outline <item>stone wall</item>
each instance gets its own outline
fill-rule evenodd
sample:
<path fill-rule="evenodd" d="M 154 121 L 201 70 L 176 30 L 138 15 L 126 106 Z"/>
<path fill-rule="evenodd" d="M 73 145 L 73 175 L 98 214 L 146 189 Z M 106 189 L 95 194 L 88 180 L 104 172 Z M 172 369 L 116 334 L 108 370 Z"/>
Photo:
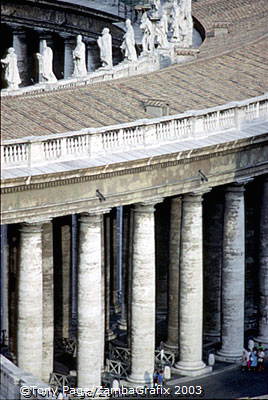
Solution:
<path fill-rule="evenodd" d="M 11 362 L 2 355 L 0 356 L 1 370 L 0 400 L 15 400 L 23 398 L 38 399 L 48 399 L 52 400 L 56 398 L 51 393 L 48 395 L 42 395 L 37 393 L 38 388 L 41 394 L 41 390 L 44 394 L 47 389 L 48 392 L 49 388 L 45 383 L 38 380 L 32 374 L 26 373 Z M 31 388 L 35 387 L 36 389 L 32 391 L 36 393 L 31 396 L 32 397 L 24 397 L 19 393 L 25 393 L 26 387 Z"/>

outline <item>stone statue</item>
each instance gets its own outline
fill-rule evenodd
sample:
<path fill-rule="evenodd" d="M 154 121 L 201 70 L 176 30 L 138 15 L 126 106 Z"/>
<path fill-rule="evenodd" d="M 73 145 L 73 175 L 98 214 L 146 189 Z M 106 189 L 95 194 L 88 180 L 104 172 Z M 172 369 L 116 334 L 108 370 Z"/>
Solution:
<path fill-rule="evenodd" d="M 8 86 L 8 89 L 18 89 L 18 85 L 22 82 L 21 81 L 19 74 L 17 63 L 17 57 L 15 53 L 15 49 L 12 47 L 10 47 L 7 52 L 6 58 L 2 59 L 1 60 L 2 65 L 3 63 L 5 69 L 5 73 L 4 76 Z"/>
<path fill-rule="evenodd" d="M 192 43 L 192 33 L 193 25 L 191 13 L 191 0 L 181 0 L 179 7 L 177 1 L 178 0 L 174 0 L 172 8 L 171 17 L 171 29 L 173 33 L 172 36 L 172 42 L 178 42 L 181 46 L 185 47 L 189 47 Z"/>
<path fill-rule="evenodd" d="M 57 78 L 55 76 L 53 72 L 53 53 L 51 48 L 47 46 L 46 40 L 42 40 L 41 43 L 41 53 L 37 53 L 37 57 L 39 64 L 39 75 L 41 75 L 42 79 L 48 83 L 52 83 L 57 82 Z"/>
<path fill-rule="evenodd" d="M 135 45 L 135 41 L 134 32 L 133 28 L 129 19 L 127 19 L 126 22 L 126 32 L 123 38 L 124 39 L 121 48 L 124 52 L 125 58 L 125 60 L 132 62 L 133 62 L 137 61 L 137 55 Z"/>
<path fill-rule="evenodd" d="M 97 39 L 97 43 L 100 49 L 100 56 L 102 63 L 102 67 L 105 68 L 111 68 L 113 67 L 112 56 L 112 38 L 109 32 L 109 28 L 104 28 L 102 32 L 102 36 L 101 36 Z"/>
<path fill-rule="evenodd" d="M 73 52 L 74 68 L 73 76 L 76 77 L 82 77 L 87 75 L 86 60 L 86 51 L 85 44 L 82 40 L 82 36 L 78 34 L 77 39 L 77 43 L 75 48 Z"/>
<path fill-rule="evenodd" d="M 159 45 L 160 48 L 165 48 L 163 49 L 169 48 L 168 35 L 168 20 L 165 10 L 160 20 L 156 26 L 156 40 Z"/>
<path fill-rule="evenodd" d="M 180 40 L 180 36 L 179 27 L 181 18 L 181 14 L 180 9 L 178 5 L 177 0 L 174 0 L 173 3 L 171 13 L 171 25 L 172 37 L 172 41 L 176 42 Z"/>
<path fill-rule="evenodd" d="M 154 49 L 154 42 L 155 36 L 154 27 L 152 23 L 148 17 L 146 12 L 143 13 L 141 20 L 140 28 L 143 32 L 142 43 L 143 54 L 153 53 Z"/>

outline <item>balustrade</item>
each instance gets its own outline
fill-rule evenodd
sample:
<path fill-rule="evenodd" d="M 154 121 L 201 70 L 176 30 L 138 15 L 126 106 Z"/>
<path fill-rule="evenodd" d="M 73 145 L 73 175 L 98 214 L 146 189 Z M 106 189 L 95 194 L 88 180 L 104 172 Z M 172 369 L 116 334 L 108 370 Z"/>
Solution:
<path fill-rule="evenodd" d="M 73 132 L 43 137 L 28 138 L 14 141 L 6 141 L 1 145 L 2 169 L 49 164 L 55 162 L 63 162 L 67 160 L 88 159 L 113 153 L 154 146 L 158 146 L 167 142 L 204 137 L 232 128 L 240 129 L 240 125 L 245 122 L 249 122 L 259 119 L 267 119 L 268 113 L 268 97 L 266 93 L 265 95 L 243 101 L 200 111 L 191 111 L 181 114 L 152 119 L 139 120 L 135 122 L 108 127 L 92 129 L 85 129 L 79 132 Z"/>

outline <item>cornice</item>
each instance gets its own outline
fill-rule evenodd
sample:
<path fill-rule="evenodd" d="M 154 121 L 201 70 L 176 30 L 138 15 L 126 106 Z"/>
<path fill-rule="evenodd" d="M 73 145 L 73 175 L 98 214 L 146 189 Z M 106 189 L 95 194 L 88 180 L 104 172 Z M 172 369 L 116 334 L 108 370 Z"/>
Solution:
<path fill-rule="evenodd" d="M 131 162 L 121 163 L 92 168 L 73 170 L 71 177 L 70 172 L 50 174 L 43 175 L 43 181 L 26 184 L 21 182 L 22 178 L 18 178 L 13 180 L 9 179 L 3 180 L 0 193 L 3 194 L 33 190 L 37 190 L 68 185 L 112 178 L 125 175 L 136 174 L 149 171 L 181 165 L 203 160 L 236 153 L 264 146 L 268 141 L 268 134 L 264 134 L 257 138 L 243 139 L 238 142 L 234 141 L 227 144 L 214 146 L 208 146 L 202 149 L 200 155 L 200 149 L 196 149 L 188 151 L 172 153 L 164 156 L 166 159 L 163 160 L 163 156 L 158 156 L 135 161 Z M 5 182 L 14 182 L 15 185 L 2 187 Z M 32 179 L 38 179 L 41 175 L 30 178 Z M 257 143 L 252 143 L 252 139 L 256 139 Z M 114 168 L 114 171 L 108 171 L 108 168 Z M 143 165 L 133 166 L 133 163 Z M 83 176 L 76 175 L 83 172 Z M 242 144 L 246 141 L 250 143 Z M 28 176 L 22 180 L 28 179 Z M 259 140 L 261 137 L 263 140 Z"/>

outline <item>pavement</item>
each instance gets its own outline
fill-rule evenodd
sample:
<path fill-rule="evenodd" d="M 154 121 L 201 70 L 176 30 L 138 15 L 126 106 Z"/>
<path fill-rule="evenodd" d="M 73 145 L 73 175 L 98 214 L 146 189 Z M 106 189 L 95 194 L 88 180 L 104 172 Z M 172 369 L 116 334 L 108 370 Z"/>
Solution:
<path fill-rule="evenodd" d="M 268 360 L 265 361 L 265 370 L 261 372 L 246 371 L 242 371 L 239 365 L 223 363 L 216 363 L 213 372 L 206 376 L 202 377 L 191 377 L 193 378 L 182 377 L 173 380 L 167 385 L 171 390 L 171 395 L 164 398 L 175 399 L 214 399 L 212 400 L 227 399 L 264 399 L 268 400 Z M 190 394 L 195 390 L 196 394 L 192 396 Z"/>

